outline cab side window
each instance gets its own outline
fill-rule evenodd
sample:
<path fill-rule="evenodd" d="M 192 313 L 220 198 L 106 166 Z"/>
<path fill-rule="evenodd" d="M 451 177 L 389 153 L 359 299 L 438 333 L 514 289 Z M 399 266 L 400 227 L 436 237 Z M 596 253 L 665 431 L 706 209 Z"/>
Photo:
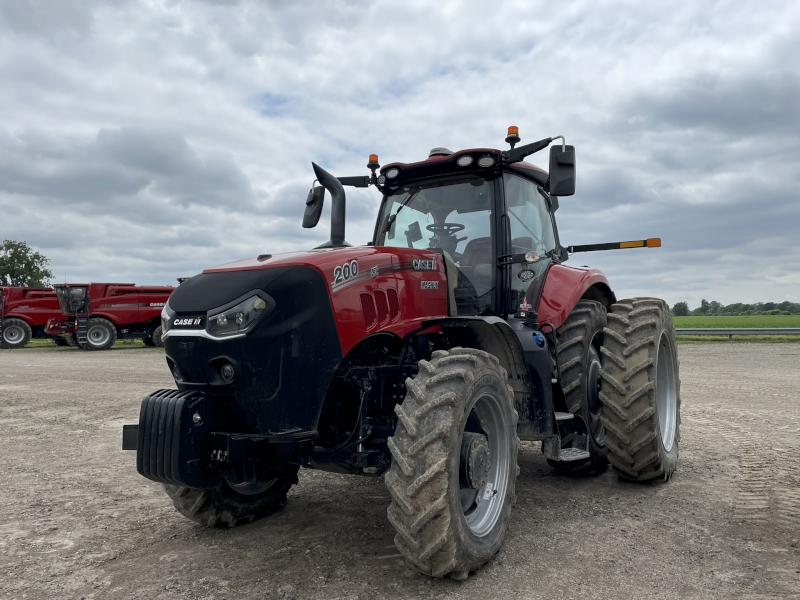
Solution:
<path fill-rule="evenodd" d="M 506 206 L 511 234 L 511 253 L 522 254 L 532 251 L 538 252 L 541 258 L 538 262 L 529 265 L 513 264 L 511 280 L 513 308 L 515 312 L 519 309 L 517 305 L 526 305 L 528 300 L 526 296 L 529 288 L 545 274 L 553 252 L 556 248 L 555 236 L 552 219 L 545 198 L 534 183 L 521 177 L 506 173 L 504 179 Z"/>

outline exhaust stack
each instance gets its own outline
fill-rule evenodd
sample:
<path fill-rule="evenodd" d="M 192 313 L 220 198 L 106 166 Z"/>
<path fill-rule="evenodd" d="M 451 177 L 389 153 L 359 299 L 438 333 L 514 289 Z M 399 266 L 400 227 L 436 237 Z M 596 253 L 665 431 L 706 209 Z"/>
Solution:
<path fill-rule="evenodd" d="M 316 177 L 319 182 L 331 195 L 331 236 L 329 241 L 316 248 L 326 248 L 347 247 L 352 245 L 345 241 L 346 198 L 344 188 L 338 179 L 331 174 L 312 162 L 312 164 Z"/>

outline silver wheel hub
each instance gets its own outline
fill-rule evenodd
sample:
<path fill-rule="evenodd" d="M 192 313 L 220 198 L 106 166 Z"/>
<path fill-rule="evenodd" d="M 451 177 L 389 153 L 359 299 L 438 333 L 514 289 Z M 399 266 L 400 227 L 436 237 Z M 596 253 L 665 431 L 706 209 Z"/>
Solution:
<path fill-rule="evenodd" d="M 600 374 L 601 364 L 599 354 L 594 345 L 591 344 L 588 357 L 587 382 L 587 393 L 588 421 L 587 425 L 594 440 L 598 446 L 604 446 L 605 428 L 601 421 L 602 408 L 602 404 L 599 398 L 599 392 L 601 381 Z"/>
<path fill-rule="evenodd" d="M 464 432 L 462 441 L 461 454 L 461 473 L 463 473 L 463 483 L 476 490 L 481 490 L 486 486 L 490 463 L 490 454 L 488 441 L 484 435 L 470 432 Z"/>
<path fill-rule="evenodd" d="M 17 343 L 23 339 L 24 335 L 22 328 L 16 325 L 11 325 L 3 327 L 3 337 L 6 342 L 13 344 Z"/>
<path fill-rule="evenodd" d="M 462 436 L 459 476 L 459 495 L 462 511 L 462 517 L 469 532 L 476 537 L 484 537 L 492 531 L 501 515 L 507 495 L 511 460 L 509 444 L 509 439 L 516 434 L 500 405 L 504 400 L 487 394 L 478 398 L 473 405 Z"/>
<path fill-rule="evenodd" d="M 666 332 L 663 332 L 659 342 L 658 353 L 656 384 L 656 400 L 661 441 L 665 450 L 669 452 L 674 445 L 677 422 L 677 385 L 675 367 L 675 357 Z"/>
<path fill-rule="evenodd" d="M 110 338 L 110 333 L 105 327 L 101 326 L 95 326 L 90 329 L 87 336 L 89 340 L 92 344 L 97 346 L 102 345 L 108 342 Z"/>

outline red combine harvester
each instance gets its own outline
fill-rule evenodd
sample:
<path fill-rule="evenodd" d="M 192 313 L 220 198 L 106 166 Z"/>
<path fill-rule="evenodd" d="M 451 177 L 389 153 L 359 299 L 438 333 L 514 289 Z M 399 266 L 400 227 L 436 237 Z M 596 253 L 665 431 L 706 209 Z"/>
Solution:
<path fill-rule="evenodd" d="M 160 314 L 174 288 L 170 286 L 140 286 L 124 283 L 93 283 L 89 284 L 67 284 L 55 286 L 55 291 L 60 307 L 59 317 L 48 320 L 45 333 L 68 338 L 73 335 L 78 346 L 87 350 L 104 350 L 110 348 L 120 338 L 141 338 L 147 346 L 162 346 Z"/>
<path fill-rule="evenodd" d="M 35 288 L 2 286 L 0 290 L 0 346 L 9 349 L 17 349 L 25 347 L 31 339 L 46 338 L 52 339 L 59 345 L 69 345 L 69 338 L 55 338 L 45 333 L 45 326 L 49 319 L 60 316 L 61 312 L 56 293 L 52 288 Z"/>

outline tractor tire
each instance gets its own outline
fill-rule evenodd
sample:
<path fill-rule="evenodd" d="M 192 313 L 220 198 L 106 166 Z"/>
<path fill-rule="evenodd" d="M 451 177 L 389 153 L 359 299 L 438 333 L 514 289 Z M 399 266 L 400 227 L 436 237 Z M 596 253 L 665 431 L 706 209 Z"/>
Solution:
<path fill-rule="evenodd" d="M 145 346 L 150 347 L 155 347 L 155 345 L 154 341 L 152 337 L 144 337 L 146 338 L 142 338 L 142 341 Z"/>
<path fill-rule="evenodd" d="M 61 337 L 65 342 L 66 345 L 73 348 L 78 347 L 77 339 L 76 338 L 75 334 L 68 334 L 66 335 Z"/>
<path fill-rule="evenodd" d="M 32 337 L 32 330 L 29 324 L 25 320 L 14 318 L 8 318 L 3 321 L 2 332 L 2 339 L 0 339 L 0 343 L 4 348 L 11 349 L 19 349 L 24 347 L 28 344 Z"/>
<path fill-rule="evenodd" d="M 53 337 L 51 341 L 55 346 L 62 347 L 68 347 L 69 344 L 68 344 L 67 340 L 62 337 L 58 336 L 60 337 Z"/>
<path fill-rule="evenodd" d="M 435 351 L 430 362 L 421 360 L 416 378 L 406 380 L 407 394 L 402 404 L 395 407 L 398 420 L 395 435 L 387 440 L 393 459 L 385 481 L 391 497 L 388 519 L 396 531 L 395 544 L 410 566 L 427 575 L 463 580 L 493 557 L 503 543 L 515 498 L 519 439 L 516 432 L 518 416 L 513 404 L 513 392 L 507 381 L 507 374 L 495 356 L 476 349 L 454 348 L 449 351 Z"/>
<path fill-rule="evenodd" d="M 243 489 L 243 493 L 236 492 L 236 487 L 224 482 L 220 487 L 211 489 L 199 489 L 167 484 L 163 486 L 178 512 L 193 521 L 205 527 L 222 526 L 233 527 L 239 524 L 249 523 L 285 507 L 288 490 L 298 482 L 296 467 L 285 474 L 266 483 Z"/>
<path fill-rule="evenodd" d="M 106 350 L 112 347 L 116 341 L 117 337 L 116 327 L 109 320 L 102 318 L 90 318 L 88 322 L 86 342 L 81 346 L 83 349 L 97 351 L 102 350 Z"/>
<path fill-rule="evenodd" d="M 162 337 L 162 326 L 160 325 L 154 329 L 152 336 L 152 340 L 155 347 L 164 348 L 164 343 Z"/>
<path fill-rule="evenodd" d="M 584 460 L 562 462 L 548 459 L 548 463 L 556 469 L 564 471 L 574 471 L 587 469 L 603 473 L 608 467 L 607 450 L 604 439 L 605 431 L 601 421 L 602 405 L 598 396 L 600 381 L 600 357 L 603 335 L 603 330 L 607 323 L 606 310 L 598 301 L 580 300 L 557 331 L 559 364 L 561 369 L 561 384 L 568 411 L 581 419 L 586 426 L 587 434 L 587 448 L 591 457 Z M 562 440 L 562 447 L 571 447 L 571 440 Z"/>
<path fill-rule="evenodd" d="M 622 478 L 638 481 L 659 480 L 668 481 L 677 466 L 680 435 L 680 383 L 675 331 L 670 309 L 663 300 L 651 298 L 634 298 L 620 301 L 610 307 L 603 341 L 600 399 L 603 404 L 602 422 L 605 427 L 609 461 Z"/>

